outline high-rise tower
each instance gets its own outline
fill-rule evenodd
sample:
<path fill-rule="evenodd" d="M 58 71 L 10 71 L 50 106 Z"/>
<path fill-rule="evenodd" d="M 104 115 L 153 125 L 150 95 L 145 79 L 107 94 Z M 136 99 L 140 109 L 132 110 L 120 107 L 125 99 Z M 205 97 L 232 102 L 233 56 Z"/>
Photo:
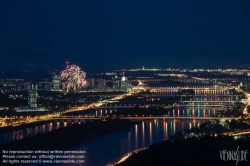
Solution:
<path fill-rule="evenodd" d="M 116 76 L 112 78 L 113 80 L 113 90 L 119 90 L 120 89 L 120 85 L 121 79 Z"/>
<path fill-rule="evenodd" d="M 131 84 L 127 77 L 124 76 L 124 71 L 123 74 L 121 82 L 121 89 L 127 92 L 130 92 L 131 90 Z"/>
<path fill-rule="evenodd" d="M 28 88 L 28 106 L 32 108 L 36 108 L 37 106 L 37 85 L 31 84 L 33 85 L 29 85 Z"/>
<path fill-rule="evenodd" d="M 52 80 L 52 89 L 55 90 L 60 90 L 60 78 L 58 76 L 54 76 Z"/>

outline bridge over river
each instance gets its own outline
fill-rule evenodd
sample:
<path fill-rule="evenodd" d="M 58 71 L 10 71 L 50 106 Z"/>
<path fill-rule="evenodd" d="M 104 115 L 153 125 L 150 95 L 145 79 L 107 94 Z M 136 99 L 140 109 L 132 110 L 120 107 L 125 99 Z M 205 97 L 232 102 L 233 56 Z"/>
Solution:
<path fill-rule="evenodd" d="M 138 116 L 134 117 L 128 116 L 124 117 L 126 116 L 119 117 L 113 116 L 60 116 L 56 117 L 52 117 L 49 119 L 62 120 L 87 120 L 92 119 L 90 120 L 103 119 L 101 120 L 108 119 L 121 119 L 138 120 L 150 120 L 159 119 L 163 120 L 172 119 L 182 119 L 199 120 L 228 120 L 235 119 L 239 119 L 241 118 L 233 117 L 207 117 L 183 116 Z"/>

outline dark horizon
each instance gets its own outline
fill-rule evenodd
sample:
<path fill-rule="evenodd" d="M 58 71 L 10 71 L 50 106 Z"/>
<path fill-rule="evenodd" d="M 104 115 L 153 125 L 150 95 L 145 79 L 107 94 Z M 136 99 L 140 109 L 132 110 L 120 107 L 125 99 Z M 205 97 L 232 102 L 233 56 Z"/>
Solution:
<path fill-rule="evenodd" d="M 121 66 L 115 65 L 99 65 L 101 66 L 89 65 L 83 66 L 79 63 L 69 63 L 69 66 L 73 64 L 78 66 L 84 71 L 88 73 L 97 73 L 113 72 L 116 70 L 138 69 L 142 69 L 144 66 L 144 69 L 154 69 L 152 68 L 159 69 L 186 69 L 190 70 L 195 69 L 226 69 L 230 68 L 237 69 L 250 69 L 250 64 L 244 64 L 240 63 L 232 65 L 228 64 L 222 64 L 224 63 L 218 64 L 205 65 L 201 64 L 196 65 L 192 65 L 185 67 L 186 66 L 170 65 L 166 66 L 166 67 L 158 65 L 150 65 L 148 66 L 144 65 L 140 66 L 132 65 L 125 65 Z M 52 65 L 47 65 L 32 63 L 25 63 L 27 64 L 14 65 L 16 64 L 8 65 L 0 65 L 0 76 L 8 76 L 8 74 L 14 75 L 16 76 L 20 75 L 39 74 L 50 74 L 54 73 L 53 71 L 57 70 L 57 74 L 59 73 L 66 68 L 66 62 L 65 64 L 57 65 L 58 66 Z"/>

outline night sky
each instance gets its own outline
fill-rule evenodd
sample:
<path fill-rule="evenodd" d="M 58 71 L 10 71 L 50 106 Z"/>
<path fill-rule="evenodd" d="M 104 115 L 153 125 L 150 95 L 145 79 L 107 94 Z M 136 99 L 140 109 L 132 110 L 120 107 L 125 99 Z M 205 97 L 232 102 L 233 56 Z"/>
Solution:
<path fill-rule="evenodd" d="M 140 67 L 143 65 L 146 67 L 171 67 L 206 66 L 239 63 L 250 63 L 250 4 L 249 0 L 158 0 L 0 0 L 0 55 L 1 59 L 0 63 L 2 67 L 8 65 L 59 66 L 63 64 L 67 61 L 79 65 L 83 68 L 89 67 L 110 66 Z"/>

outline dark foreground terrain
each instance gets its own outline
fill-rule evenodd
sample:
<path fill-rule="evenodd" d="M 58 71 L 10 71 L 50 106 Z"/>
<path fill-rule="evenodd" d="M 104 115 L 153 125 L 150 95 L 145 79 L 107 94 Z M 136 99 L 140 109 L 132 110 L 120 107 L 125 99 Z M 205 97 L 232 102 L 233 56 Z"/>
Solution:
<path fill-rule="evenodd" d="M 118 166 L 175 166 L 179 165 L 188 166 L 201 166 L 207 165 L 211 166 L 220 165 L 232 166 L 239 165 L 237 166 L 246 165 L 250 166 L 250 158 L 249 154 L 250 148 L 250 138 L 247 138 L 236 140 L 232 137 L 224 137 L 219 135 L 218 137 L 205 136 L 201 138 L 194 138 L 173 140 L 165 141 L 152 145 L 147 149 L 134 154 L 128 158 L 125 162 L 118 164 Z M 233 161 L 222 161 L 220 157 L 220 150 L 225 150 L 232 151 L 236 152 L 239 146 L 239 151 L 243 151 L 248 150 L 248 154 L 246 156 L 246 161 L 240 161 L 236 164 L 237 160 Z"/>

